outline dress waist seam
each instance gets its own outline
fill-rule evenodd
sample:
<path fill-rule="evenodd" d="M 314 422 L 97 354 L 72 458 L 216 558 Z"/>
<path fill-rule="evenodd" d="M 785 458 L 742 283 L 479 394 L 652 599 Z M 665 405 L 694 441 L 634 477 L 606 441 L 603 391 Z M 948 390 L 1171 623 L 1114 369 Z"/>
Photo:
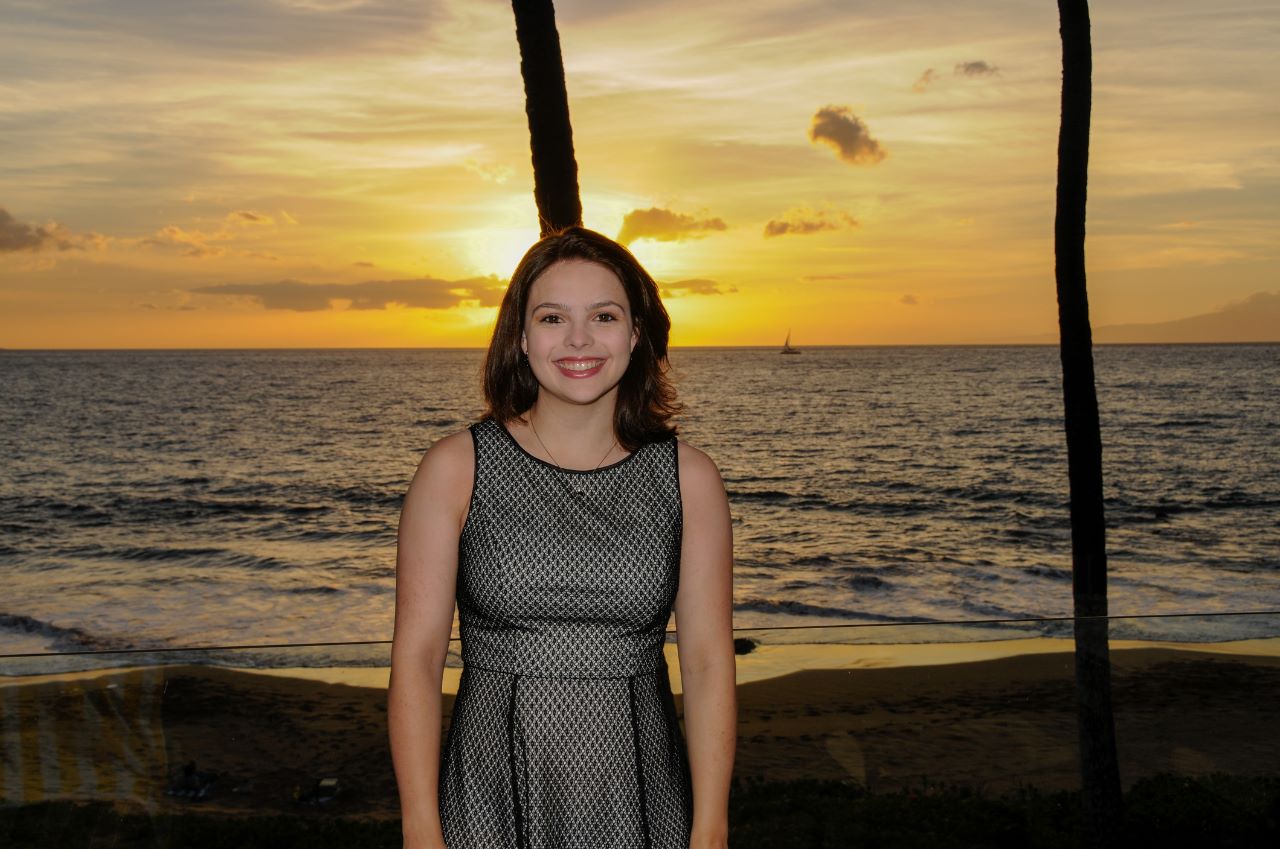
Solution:
<path fill-rule="evenodd" d="M 490 672 L 518 677 L 557 679 L 592 680 L 623 680 L 660 674 L 666 664 L 665 659 L 655 668 L 651 670 L 611 675 L 577 675 L 531 672 L 516 670 L 488 667 L 475 663 L 464 661 L 462 665 L 463 672 L 469 668 L 479 671 Z"/>

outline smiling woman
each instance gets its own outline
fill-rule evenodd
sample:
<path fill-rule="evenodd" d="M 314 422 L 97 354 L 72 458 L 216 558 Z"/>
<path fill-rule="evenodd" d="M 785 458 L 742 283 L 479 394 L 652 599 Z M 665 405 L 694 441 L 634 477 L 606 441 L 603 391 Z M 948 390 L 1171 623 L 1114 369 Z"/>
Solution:
<path fill-rule="evenodd" d="M 736 736 L 736 675 L 731 628 L 732 536 L 727 497 L 717 466 L 701 451 L 678 441 L 670 420 L 680 408 L 666 374 L 669 321 L 653 279 L 624 247 L 593 231 L 574 226 L 541 239 L 522 259 L 501 304 L 485 367 L 486 413 L 479 422 L 432 445 L 412 481 L 401 516 L 389 721 L 407 847 L 546 849 L 559 846 L 723 849 L 727 845 L 728 793 Z M 441 740 L 440 684 L 457 600 L 464 668 L 447 735 Z M 684 730 L 678 719 L 664 651 L 666 624 L 675 611 L 685 710 Z"/>

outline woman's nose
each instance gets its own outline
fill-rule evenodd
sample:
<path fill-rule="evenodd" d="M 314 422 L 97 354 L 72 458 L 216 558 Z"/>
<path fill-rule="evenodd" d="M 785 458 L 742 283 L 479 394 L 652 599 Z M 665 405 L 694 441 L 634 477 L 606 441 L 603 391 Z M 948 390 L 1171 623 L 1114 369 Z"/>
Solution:
<path fill-rule="evenodd" d="M 581 321 L 570 321 L 566 343 L 574 347 L 585 347 L 591 343 L 591 338 L 589 322 Z"/>

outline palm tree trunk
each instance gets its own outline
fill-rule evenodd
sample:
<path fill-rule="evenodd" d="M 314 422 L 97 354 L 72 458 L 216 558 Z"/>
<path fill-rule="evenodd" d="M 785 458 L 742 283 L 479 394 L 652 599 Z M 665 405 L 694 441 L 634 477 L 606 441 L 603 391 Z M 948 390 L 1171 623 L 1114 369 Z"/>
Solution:
<path fill-rule="evenodd" d="M 1101 441 L 1086 285 L 1085 256 L 1085 230 L 1092 71 L 1088 0 L 1058 0 L 1063 54 L 1062 110 L 1059 141 L 1055 246 L 1066 434 L 1069 474 L 1075 622 L 1075 669 L 1086 846 L 1114 846 L 1120 837 L 1121 794 L 1111 700 L 1104 513 L 1102 488 Z"/>
<path fill-rule="evenodd" d="M 542 235 L 563 227 L 583 223 L 562 58 L 552 0 L 512 0 L 526 99 L 526 110 L 530 133 L 535 185 L 534 190 Z"/>

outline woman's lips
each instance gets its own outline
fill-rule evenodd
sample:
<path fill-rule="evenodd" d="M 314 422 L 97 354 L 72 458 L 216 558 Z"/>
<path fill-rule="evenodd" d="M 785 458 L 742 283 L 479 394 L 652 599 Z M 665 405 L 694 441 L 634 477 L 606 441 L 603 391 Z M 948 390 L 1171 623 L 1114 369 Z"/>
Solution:
<path fill-rule="evenodd" d="M 600 372 L 606 360 L 593 358 L 590 359 L 566 359 L 554 361 L 558 368 L 565 376 L 576 379 L 591 377 Z"/>

